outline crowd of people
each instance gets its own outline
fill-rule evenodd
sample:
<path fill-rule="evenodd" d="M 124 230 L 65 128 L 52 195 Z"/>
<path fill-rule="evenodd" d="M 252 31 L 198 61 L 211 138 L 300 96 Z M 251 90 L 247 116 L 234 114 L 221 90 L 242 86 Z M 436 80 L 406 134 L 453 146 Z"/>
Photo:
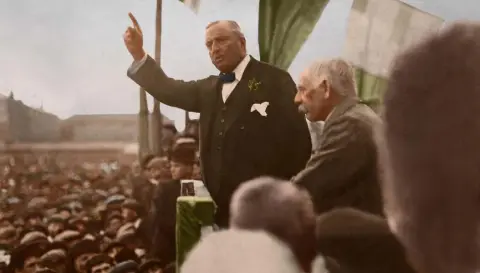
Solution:
<path fill-rule="evenodd" d="M 119 272 L 175 272 L 175 200 L 181 193 L 179 180 L 190 179 L 199 179 L 198 145 L 195 136 L 177 135 L 167 155 L 160 157 L 149 155 L 130 166 L 119 166 L 115 164 L 83 164 L 79 166 L 67 166 L 63 164 L 42 164 L 41 160 L 31 161 L 32 156 L 28 156 L 28 161 L 18 157 L 5 163 L 2 184 L 0 219 L 0 267 L 2 272 L 48 272 L 65 273 L 69 272 L 86 273 Z M 164 194 L 168 194 L 171 201 L 165 209 L 162 203 L 154 201 L 160 198 L 165 203 Z M 164 211 L 169 211 L 173 218 L 173 223 L 167 223 L 168 216 Z M 161 224 L 156 226 L 158 216 L 162 218 Z M 158 246 L 168 245 L 167 252 Z M 172 229 L 163 230 L 170 225 Z M 168 193 L 163 193 L 164 189 L 168 189 Z"/>
<path fill-rule="evenodd" d="M 213 62 L 222 73 L 200 81 L 188 82 L 173 80 L 143 51 L 143 36 L 137 21 L 131 16 L 134 25 L 125 32 L 125 44 L 135 60 L 127 74 L 161 102 L 200 113 L 199 134 L 178 134 L 163 156 L 146 156 L 131 166 L 87 167 L 29 164 L 14 159 L 5 165 L 0 204 L 0 271 L 12 273 L 169 273 L 234 273 L 238 272 L 335 273 L 397 272 L 402 273 L 478 273 L 478 163 L 480 159 L 474 148 L 480 136 L 478 89 L 480 26 L 472 23 L 456 23 L 418 43 L 398 56 L 393 66 L 382 114 L 378 115 L 357 98 L 354 69 L 344 60 L 337 58 L 315 62 L 301 74 L 297 87 L 286 72 L 255 60 L 245 52 L 245 39 L 238 25 L 231 21 L 218 21 L 207 26 L 206 44 Z M 213 232 L 202 237 L 190 251 L 182 264 L 177 262 L 176 232 L 176 203 L 179 196 L 196 194 L 182 184 L 186 180 L 201 180 L 216 206 Z M 323 121 L 324 125 L 313 150 L 304 117 L 313 122 Z M 453 136 L 458 134 L 463 138 L 457 141 Z"/>

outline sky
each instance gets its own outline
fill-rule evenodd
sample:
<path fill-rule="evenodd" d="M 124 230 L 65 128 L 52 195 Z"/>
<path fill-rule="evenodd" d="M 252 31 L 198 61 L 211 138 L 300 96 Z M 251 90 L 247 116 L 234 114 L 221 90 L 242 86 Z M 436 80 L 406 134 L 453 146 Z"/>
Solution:
<path fill-rule="evenodd" d="M 79 114 L 138 113 L 138 86 L 125 75 L 132 60 L 123 43 L 122 35 L 130 23 L 127 13 L 133 12 L 143 29 L 145 50 L 153 55 L 155 27 L 155 0 L 0 0 L 0 94 L 7 94 L 12 90 L 16 98 L 33 107 L 43 106 L 44 110 L 65 118 Z M 229 19 L 238 21 L 246 36 L 248 52 L 258 59 L 257 30 L 258 0 L 203 0 L 197 15 L 177 0 L 163 0 L 162 47 L 161 66 L 169 76 L 177 79 L 192 80 L 218 73 L 210 61 L 204 43 L 204 28 L 208 22 L 221 19 Z M 347 21 L 351 5 L 353 0 L 331 0 L 316 27 L 290 67 L 289 71 L 295 80 L 304 67 L 314 60 L 320 58 L 339 56 L 343 49 Z M 448 21 L 463 19 L 475 20 L 480 14 L 480 0 L 404 0 L 409 4 L 443 18 Z M 178 129 L 184 129 L 184 112 L 162 104 L 162 113 L 175 121 Z"/>

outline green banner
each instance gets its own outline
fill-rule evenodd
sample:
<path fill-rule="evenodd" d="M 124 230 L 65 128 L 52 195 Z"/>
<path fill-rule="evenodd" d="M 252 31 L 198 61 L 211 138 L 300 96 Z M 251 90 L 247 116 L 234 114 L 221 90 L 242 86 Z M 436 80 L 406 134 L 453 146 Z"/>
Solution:
<path fill-rule="evenodd" d="M 260 60 L 269 63 L 286 70 L 289 67 L 314 28 L 329 0 L 260 0 L 259 11 L 259 22 L 258 37 L 260 53 Z"/>
<path fill-rule="evenodd" d="M 388 81 L 386 78 L 379 76 L 374 75 L 363 69 L 356 67 L 355 69 L 355 73 L 357 89 L 358 97 L 366 104 L 377 110 L 381 103 L 381 99 L 387 87 Z"/>

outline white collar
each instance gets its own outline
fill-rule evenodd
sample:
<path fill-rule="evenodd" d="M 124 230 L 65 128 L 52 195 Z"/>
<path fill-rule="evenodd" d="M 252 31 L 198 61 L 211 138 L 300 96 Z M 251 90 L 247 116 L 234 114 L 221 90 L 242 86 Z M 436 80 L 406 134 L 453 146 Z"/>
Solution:
<path fill-rule="evenodd" d="M 333 111 L 334 113 L 335 108 L 335 106 L 330 112 L 326 118 L 324 122 L 327 122 L 332 115 Z"/>
<path fill-rule="evenodd" d="M 247 66 L 251 59 L 250 55 L 247 54 L 244 58 L 237 66 L 233 71 L 235 74 L 235 76 L 236 80 L 240 81 L 242 78 L 244 72 Z"/>

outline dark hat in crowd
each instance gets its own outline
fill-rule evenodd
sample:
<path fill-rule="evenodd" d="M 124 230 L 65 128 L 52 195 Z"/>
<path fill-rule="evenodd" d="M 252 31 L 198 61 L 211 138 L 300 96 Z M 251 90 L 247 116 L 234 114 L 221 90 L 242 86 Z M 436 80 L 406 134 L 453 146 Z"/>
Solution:
<path fill-rule="evenodd" d="M 115 240 L 116 241 L 109 242 L 105 247 L 103 250 L 104 253 L 108 253 L 109 252 L 114 248 L 118 247 L 122 248 L 125 247 L 125 244 L 122 243 Z"/>
<path fill-rule="evenodd" d="M 98 254 L 92 257 L 86 262 L 85 267 L 88 273 L 91 273 L 93 268 L 93 267 L 106 263 L 106 264 L 110 264 L 112 267 L 114 264 L 114 260 L 110 257 L 108 255 L 102 254 Z"/>
<path fill-rule="evenodd" d="M 0 221 L 6 221 L 13 222 L 15 218 L 15 212 L 12 210 L 8 210 L 8 208 L 2 208 L 2 211 L 0 213 Z"/>
<path fill-rule="evenodd" d="M 187 143 L 183 144 L 177 144 L 172 148 L 171 155 L 171 161 L 180 163 L 188 165 L 192 165 L 195 164 L 196 158 L 196 146 L 193 146 Z"/>
<path fill-rule="evenodd" d="M 35 209 L 30 209 L 26 211 L 24 216 L 24 220 L 26 220 L 26 221 L 30 219 L 37 218 L 43 218 L 44 216 L 41 210 Z"/>
<path fill-rule="evenodd" d="M 96 253 L 101 253 L 99 244 L 96 241 L 85 239 L 76 243 L 69 249 L 68 254 L 68 255 L 70 259 L 74 260 L 78 257 L 85 254 Z"/>
<path fill-rule="evenodd" d="M 71 217 L 68 221 L 69 226 L 73 227 L 78 224 L 86 224 L 86 221 L 83 219 L 79 217 L 75 216 L 76 217 Z"/>
<path fill-rule="evenodd" d="M 116 265 L 114 267 L 110 272 L 111 273 L 124 273 L 135 272 L 139 272 L 138 268 L 138 264 L 136 262 L 129 260 L 127 261 L 126 261 L 119 263 Z"/>
<path fill-rule="evenodd" d="M 106 222 L 107 223 L 108 223 L 113 220 L 116 219 L 123 220 L 123 215 L 122 217 L 121 213 L 115 211 L 108 215 Z"/>
<path fill-rule="evenodd" d="M 115 194 L 115 195 L 110 196 L 104 201 L 105 205 L 110 206 L 117 205 L 121 205 L 125 200 L 126 199 L 125 196 L 119 194 Z"/>
<path fill-rule="evenodd" d="M 116 241 L 127 245 L 130 244 L 137 242 L 138 238 L 139 238 L 136 233 L 135 230 L 126 230 L 125 232 L 117 234 L 117 238 L 114 240 Z"/>
<path fill-rule="evenodd" d="M 59 213 L 63 211 L 65 211 L 69 213 L 73 212 L 72 211 L 72 208 L 67 204 L 65 204 L 61 206 L 58 210 Z"/>
<path fill-rule="evenodd" d="M 48 219 L 48 224 L 53 223 L 59 223 L 64 224 L 66 220 L 62 215 L 59 214 L 55 214 L 51 216 Z"/>
<path fill-rule="evenodd" d="M 139 258 L 135 251 L 129 248 L 123 248 L 123 249 L 119 251 L 115 257 L 115 262 L 118 263 L 124 262 L 127 261 L 135 261 L 136 263 L 140 263 Z"/>
<path fill-rule="evenodd" d="M 34 197 L 28 202 L 27 207 L 29 209 L 39 210 L 45 208 L 48 203 L 48 199 L 44 197 Z"/>
<path fill-rule="evenodd" d="M 65 264 L 67 260 L 67 254 L 65 250 L 61 249 L 54 249 L 47 252 L 41 256 L 40 261 L 40 265 L 44 267 L 51 268 L 61 264 Z"/>
<path fill-rule="evenodd" d="M 4 227 L 0 228 L 0 240 L 6 240 L 17 236 L 17 231 L 14 227 L 10 226 L 6 226 L 8 227 Z"/>
<path fill-rule="evenodd" d="M 22 237 L 21 236 L 20 244 L 24 244 L 37 241 L 46 242 L 48 243 L 48 237 L 43 233 L 39 231 L 31 231 L 27 233 Z"/>
<path fill-rule="evenodd" d="M 386 220 L 378 216 L 353 209 L 347 208 L 335 209 L 321 215 L 317 218 L 317 249 L 318 253 L 325 257 L 331 257 L 343 268 L 348 268 L 355 272 L 370 272 L 413 273 L 413 269 L 409 264 L 407 260 L 404 248 L 391 231 Z"/>
<path fill-rule="evenodd" d="M 143 207 L 139 202 L 134 199 L 130 199 L 132 198 L 125 200 L 122 205 L 122 208 L 125 208 L 130 209 L 136 212 L 139 216 L 143 215 Z"/>
<path fill-rule="evenodd" d="M 31 257 L 36 257 L 40 258 L 45 252 L 48 246 L 48 241 L 34 241 L 22 244 L 21 244 L 14 248 L 11 253 L 11 258 L 9 266 L 13 273 L 15 270 L 22 269 L 26 260 Z"/>
<path fill-rule="evenodd" d="M 65 243 L 59 242 L 51 242 L 48 247 L 48 251 L 53 250 L 62 250 L 66 252 L 68 251 L 68 247 Z"/>
<path fill-rule="evenodd" d="M 152 154 L 147 154 L 149 155 L 144 156 L 141 161 L 140 163 L 140 167 L 143 169 L 146 169 L 149 164 L 151 160 L 153 160 L 156 156 Z"/>
<path fill-rule="evenodd" d="M 75 230 L 66 230 L 62 232 L 55 236 L 54 241 L 55 242 L 59 242 L 67 244 L 76 240 L 78 240 L 82 238 L 83 237 L 81 233 Z"/>
<path fill-rule="evenodd" d="M 163 268 L 167 265 L 160 260 L 156 259 L 149 259 L 140 265 L 139 270 L 139 272 L 144 273 L 148 272 L 150 269 L 159 268 Z"/>
<path fill-rule="evenodd" d="M 34 225 L 30 227 L 22 230 L 19 235 L 20 237 L 21 238 L 27 234 L 28 233 L 35 231 L 42 233 L 46 235 L 48 234 L 48 231 L 46 227 L 42 225 Z"/>

